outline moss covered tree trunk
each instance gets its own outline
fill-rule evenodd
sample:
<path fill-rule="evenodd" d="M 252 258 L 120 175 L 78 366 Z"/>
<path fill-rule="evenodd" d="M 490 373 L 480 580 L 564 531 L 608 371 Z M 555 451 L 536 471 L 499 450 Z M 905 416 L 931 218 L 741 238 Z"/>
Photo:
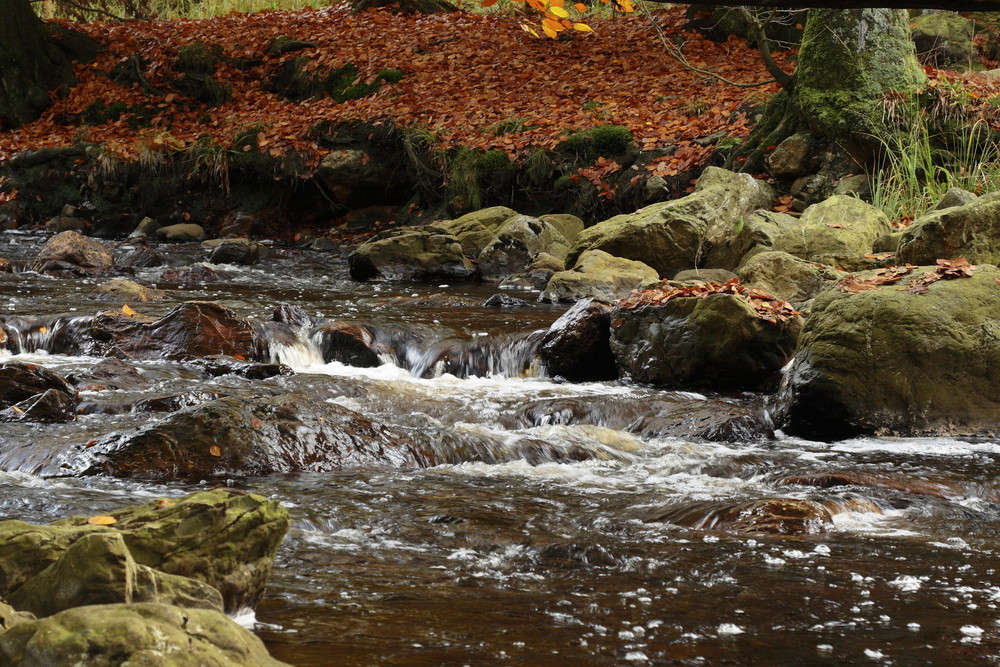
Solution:
<path fill-rule="evenodd" d="M 813 9 L 807 20 L 796 70 L 792 99 L 802 117 L 813 130 L 834 138 L 843 138 L 858 134 L 878 135 L 882 130 L 883 102 L 888 92 L 911 93 L 923 86 L 925 76 L 917 61 L 910 33 L 908 12 L 901 9 Z"/>
<path fill-rule="evenodd" d="M 50 92 L 62 85 L 75 83 L 69 59 L 66 54 L 58 45 L 45 24 L 36 16 L 27 0 L 0 0 L 0 83 L 0 126 L 5 125 L 17 127 L 35 118 L 50 105 Z"/>

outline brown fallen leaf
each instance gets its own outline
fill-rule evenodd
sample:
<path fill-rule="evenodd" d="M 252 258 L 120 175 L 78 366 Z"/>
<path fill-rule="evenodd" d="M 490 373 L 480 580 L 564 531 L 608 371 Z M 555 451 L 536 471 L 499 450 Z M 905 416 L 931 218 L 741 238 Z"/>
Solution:
<path fill-rule="evenodd" d="M 217 457 L 221 457 L 222 453 L 221 448 L 217 445 L 213 445 L 208 449 L 211 456 Z"/>

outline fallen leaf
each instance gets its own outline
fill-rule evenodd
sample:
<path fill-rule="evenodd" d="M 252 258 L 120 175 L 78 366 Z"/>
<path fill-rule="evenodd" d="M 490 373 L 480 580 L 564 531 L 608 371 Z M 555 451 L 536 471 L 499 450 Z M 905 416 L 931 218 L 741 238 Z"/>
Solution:
<path fill-rule="evenodd" d="M 222 453 L 221 448 L 217 445 L 212 445 L 209 449 L 210 454 L 215 457 L 221 457 Z"/>
<path fill-rule="evenodd" d="M 161 499 L 157 505 L 157 509 L 163 509 L 167 507 L 174 506 L 176 505 L 176 503 L 167 499 Z"/>
<path fill-rule="evenodd" d="M 116 523 L 118 520 L 111 516 L 101 515 L 96 516 L 91 516 L 88 520 L 88 524 L 93 525 L 110 525 Z"/>
<path fill-rule="evenodd" d="M 137 315 L 137 312 L 131 308 L 127 305 L 123 305 L 122 310 L 123 313 L 127 316 L 131 317 Z"/>

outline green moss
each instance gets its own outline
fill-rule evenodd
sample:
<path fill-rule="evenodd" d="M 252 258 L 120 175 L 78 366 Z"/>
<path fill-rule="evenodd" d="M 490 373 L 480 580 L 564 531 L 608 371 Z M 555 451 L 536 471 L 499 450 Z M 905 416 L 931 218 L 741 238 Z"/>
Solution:
<path fill-rule="evenodd" d="M 395 69 L 384 69 L 377 73 L 375 79 L 388 84 L 398 83 L 406 75 L 401 70 Z"/>
<path fill-rule="evenodd" d="M 484 152 L 475 151 L 460 147 L 449 159 L 448 187 L 452 197 L 460 200 L 463 208 L 469 210 L 477 210 L 489 204 L 491 196 L 504 191 L 517 176 L 518 168 L 508 157 L 504 151 L 494 149 Z"/>
<path fill-rule="evenodd" d="M 211 49 L 201 42 L 194 42 L 179 49 L 175 66 L 177 70 L 189 74 L 211 74 L 214 70 L 218 60 L 217 49 Z"/>
<path fill-rule="evenodd" d="M 572 134 L 559 144 L 556 150 L 576 163 L 590 163 L 602 156 L 607 157 L 622 156 L 635 151 L 636 147 L 632 133 L 625 126 L 613 125 L 605 125 Z"/>

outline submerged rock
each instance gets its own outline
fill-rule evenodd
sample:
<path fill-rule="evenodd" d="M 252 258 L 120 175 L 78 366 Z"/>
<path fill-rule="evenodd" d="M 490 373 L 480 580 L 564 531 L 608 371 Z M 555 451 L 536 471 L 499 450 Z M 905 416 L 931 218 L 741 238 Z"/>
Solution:
<path fill-rule="evenodd" d="M 832 287 L 817 296 L 800 340 L 800 346 L 782 392 L 783 428 L 790 433 L 820 440 L 839 439 L 865 433 L 905 435 L 994 435 L 1000 433 L 1000 399 L 994 391 L 983 390 L 1000 384 L 1000 271 L 991 265 L 979 265 L 972 277 L 937 281 L 921 287 L 920 282 L 938 267 L 918 267 L 900 284 L 870 285 L 869 289 L 855 293 Z M 915 293 L 905 287 L 912 280 L 915 284 Z"/>
<path fill-rule="evenodd" d="M 162 604 L 143 603 L 87 606 L 67 610 L 45 619 L 20 623 L 0 636 L 0 663 L 25 667 L 80 664 L 83 655 L 88 665 L 170 665 L 174 667 L 278 667 L 285 664 L 271 658 L 261 640 L 220 612 L 200 609 L 188 609 Z"/>
<path fill-rule="evenodd" d="M 130 577 L 128 560 L 157 572 L 153 573 L 137 567 L 134 580 L 143 590 L 132 589 L 133 599 L 154 599 L 160 594 L 192 604 L 199 600 L 211 607 L 217 598 L 198 583 L 206 584 L 220 593 L 227 614 L 254 607 L 261 597 L 279 544 L 289 525 L 288 513 L 277 503 L 256 495 L 227 489 L 196 492 L 172 501 L 161 499 L 111 512 L 112 525 L 91 525 L 89 517 L 73 517 L 42 526 L 11 520 L 0 522 L 0 596 L 18 597 L 25 585 L 24 598 L 32 590 L 52 590 L 52 594 L 65 601 L 97 598 L 125 591 L 120 576 Z M 89 571 L 110 583 L 104 588 L 98 581 L 80 579 L 81 573 Z M 42 612 L 57 606 L 53 600 L 33 600 Z M 58 571 L 68 578 L 62 590 L 56 582 Z M 127 549 L 127 556 L 122 553 L 114 536 L 120 536 Z M 70 549 L 83 538 L 90 539 L 71 554 Z M 194 579 L 195 583 L 178 582 L 183 577 Z M 168 585 L 163 590 L 152 588 L 160 583 Z"/>
<path fill-rule="evenodd" d="M 203 242 L 202 246 L 210 249 L 209 261 L 216 264 L 251 265 L 259 263 L 261 258 L 261 245 L 249 239 L 243 238 L 235 239 L 219 239 Z"/>
<path fill-rule="evenodd" d="M 711 530 L 750 534 L 762 533 L 766 534 L 789 535 L 824 533 L 833 527 L 832 514 L 827 507 L 817 501 L 789 498 L 765 498 L 740 503 L 712 502 L 694 502 L 679 504 L 648 520 L 652 522 L 665 522 L 701 530 Z"/>
<path fill-rule="evenodd" d="M 317 344 L 323 356 L 324 364 L 334 361 L 349 365 L 359 367 L 377 367 L 382 363 L 379 357 L 380 350 L 376 347 L 375 334 L 370 328 L 364 325 L 351 322 L 334 321 L 326 323 L 317 329 L 312 338 L 318 339 Z"/>
<path fill-rule="evenodd" d="M 130 302 L 134 303 L 161 300 L 166 296 L 164 292 L 123 278 L 116 278 L 96 287 L 92 294 L 95 299 L 109 301 Z"/>
<path fill-rule="evenodd" d="M 79 446 L 62 457 L 65 468 L 80 474 L 109 474 L 113 476 L 195 480 L 305 471 L 326 471 L 357 467 L 385 466 L 396 468 L 414 468 L 435 464 L 430 456 L 394 430 L 341 406 L 294 394 L 277 396 L 220 398 L 170 415 L 161 421 L 138 430 L 104 436 L 89 444 Z M 50 465 L 44 472 L 56 472 L 60 468 Z"/>

